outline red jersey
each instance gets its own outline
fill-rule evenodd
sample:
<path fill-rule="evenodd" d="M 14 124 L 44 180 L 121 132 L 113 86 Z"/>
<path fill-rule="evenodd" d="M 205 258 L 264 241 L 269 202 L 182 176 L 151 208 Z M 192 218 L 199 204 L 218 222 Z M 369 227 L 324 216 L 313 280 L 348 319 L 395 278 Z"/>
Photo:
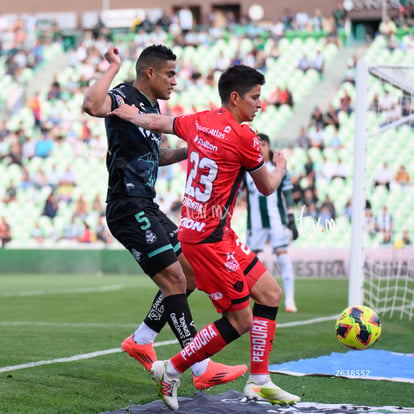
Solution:
<path fill-rule="evenodd" d="M 175 118 L 173 128 L 175 134 L 187 142 L 188 152 L 187 178 L 181 214 L 178 239 L 186 243 L 211 243 L 227 239 L 230 229 L 230 223 L 239 188 L 246 171 L 252 172 L 262 167 L 264 163 L 260 148 L 259 139 L 255 133 L 246 125 L 240 125 L 226 108 L 221 108 L 215 111 L 205 111 Z"/>

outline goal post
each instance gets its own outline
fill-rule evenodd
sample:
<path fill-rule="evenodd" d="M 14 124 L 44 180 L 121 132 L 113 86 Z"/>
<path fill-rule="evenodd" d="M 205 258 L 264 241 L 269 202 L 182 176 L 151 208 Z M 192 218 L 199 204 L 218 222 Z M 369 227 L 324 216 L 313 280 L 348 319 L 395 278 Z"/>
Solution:
<path fill-rule="evenodd" d="M 365 247 L 366 228 L 365 223 L 366 198 L 372 183 L 367 182 L 367 161 L 380 163 L 393 157 L 391 149 L 385 152 L 384 159 L 378 158 L 373 161 L 369 150 L 374 144 L 380 146 L 381 140 L 387 140 L 390 130 L 393 137 L 401 133 L 400 128 L 409 128 L 408 140 L 414 140 L 414 66 L 404 65 L 370 65 L 361 58 L 357 63 L 355 89 L 355 111 L 353 171 L 351 237 L 348 300 L 348 306 L 364 304 L 382 308 L 377 309 L 392 315 L 396 310 L 400 311 L 400 317 L 408 316 L 411 320 L 414 308 L 414 248 L 396 250 L 392 244 Z M 385 117 L 383 112 L 370 108 L 374 91 L 383 90 L 398 96 L 398 102 L 395 107 L 401 108 L 408 103 L 408 111 L 401 111 L 400 116 Z M 408 152 L 414 148 L 410 141 L 407 145 L 400 148 L 401 152 Z M 392 190 L 387 193 L 384 203 L 391 202 L 394 195 Z M 411 188 L 406 195 L 407 199 L 414 194 Z M 405 161 L 409 160 L 409 155 L 405 154 Z M 414 156 L 413 152 L 410 159 Z"/>
<path fill-rule="evenodd" d="M 366 113 L 368 106 L 368 66 L 363 60 L 359 60 L 357 64 L 356 81 L 355 122 L 354 147 L 353 168 L 352 210 L 350 263 L 349 285 L 348 292 L 348 306 L 358 305 L 363 304 L 364 257 L 363 244 L 363 237 L 365 229 L 364 221 L 365 217 L 365 174 L 367 138 L 367 120 Z"/>

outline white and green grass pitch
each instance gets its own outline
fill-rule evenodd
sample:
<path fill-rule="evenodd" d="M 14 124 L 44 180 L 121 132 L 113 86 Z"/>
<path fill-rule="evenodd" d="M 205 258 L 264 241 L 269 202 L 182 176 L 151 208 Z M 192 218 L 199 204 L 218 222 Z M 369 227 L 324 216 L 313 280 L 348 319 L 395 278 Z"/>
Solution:
<path fill-rule="evenodd" d="M 144 275 L 131 276 L 49 275 L 11 275 L 1 274 L 0 279 L 0 413 L 97 413 L 149 402 L 158 398 L 155 384 L 148 373 L 132 358 L 121 352 L 120 345 L 123 339 L 132 333 L 143 318 L 156 291 L 155 285 Z M 282 307 L 277 317 L 278 327 L 269 363 L 277 363 L 329 354 L 333 352 L 346 352 L 347 348 L 340 344 L 335 335 L 335 318 L 347 305 L 347 280 L 298 279 L 296 283 L 298 314 L 287 314 Z M 273 381 L 290 392 L 300 395 L 303 401 L 326 403 L 345 403 L 378 406 L 396 405 L 413 406 L 413 384 L 320 377 L 295 377 L 271 374 Z M 374 348 L 406 353 L 413 352 L 414 329 L 412 321 L 382 317 L 383 334 Z M 246 334 L 214 356 L 214 360 L 229 364 L 249 363 L 249 338 Z M 200 328 L 219 317 L 204 293 L 196 291 L 190 296 L 190 304 L 197 327 Z M 159 359 L 167 359 L 180 349 L 167 325 L 156 340 L 161 344 L 155 348 Z M 242 392 L 247 377 L 213 388 L 208 393 L 218 394 L 230 389 Z M 195 394 L 190 370 L 183 374 L 179 396 L 191 396 Z"/>

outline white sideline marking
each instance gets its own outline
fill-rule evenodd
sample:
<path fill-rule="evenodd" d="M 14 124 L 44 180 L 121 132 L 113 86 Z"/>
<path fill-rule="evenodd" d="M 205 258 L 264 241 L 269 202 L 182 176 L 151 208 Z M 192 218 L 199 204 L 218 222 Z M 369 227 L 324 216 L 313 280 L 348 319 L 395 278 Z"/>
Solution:
<path fill-rule="evenodd" d="M 122 348 L 113 348 L 111 349 L 82 354 L 76 355 L 69 357 L 65 357 L 52 360 L 45 360 L 11 366 L 4 367 L 0 368 L 0 373 L 13 371 L 21 369 L 40 366 L 53 364 L 57 363 L 70 362 L 82 360 L 110 354 L 122 352 Z M 170 341 L 166 341 L 154 343 L 154 347 L 174 344 L 178 342 L 177 340 L 172 340 Z"/>
<path fill-rule="evenodd" d="M 83 288 L 70 289 L 58 290 L 39 290 L 22 292 L 10 293 L 0 293 L 0 297 L 20 297 L 35 296 L 55 294 L 83 293 L 98 292 L 103 292 L 117 290 L 124 288 L 122 285 L 110 285 L 108 286 L 97 287 Z"/>
<path fill-rule="evenodd" d="M 11 366 L 0 367 L 0 373 L 13 371 L 21 369 L 34 367 L 58 363 L 70 362 L 82 360 L 115 353 L 122 352 L 122 348 L 114 348 L 106 350 L 98 351 L 89 353 L 76 355 L 69 357 L 60 358 L 51 360 L 45 360 Z M 310 319 L 306 320 L 283 323 L 278 323 L 277 328 L 285 328 L 316 323 L 323 322 L 336 319 L 338 315 Z M 159 342 L 154 343 L 154 347 L 164 346 L 174 344 L 178 342 L 177 340 L 171 340 L 167 341 Z M 46 325 L 65 325 L 65 324 L 51 323 L 40 323 Z M 89 324 L 66 324 L 67 325 L 91 325 Z M 24 324 L 24 322 L 16 322 L 16 324 Z M 0 324 L 7 324 L 4 322 L 0 322 Z M 26 323 L 33 324 L 32 322 L 28 322 Z M 101 326 L 109 326 L 103 324 Z"/>
<path fill-rule="evenodd" d="M 47 322 L 15 321 L 0 321 L 0 326 L 40 326 L 63 327 L 76 327 L 80 328 L 85 327 L 93 327 L 104 328 L 113 327 L 132 328 L 136 328 L 137 324 L 135 323 L 126 324 L 112 323 L 81 323 L 59 322 Z"/>

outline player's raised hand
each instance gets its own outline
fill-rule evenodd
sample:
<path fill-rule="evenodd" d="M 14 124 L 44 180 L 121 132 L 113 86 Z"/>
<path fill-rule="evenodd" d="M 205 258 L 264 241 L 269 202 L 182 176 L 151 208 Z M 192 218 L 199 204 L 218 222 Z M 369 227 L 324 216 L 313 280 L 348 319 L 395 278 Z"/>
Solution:
<path fill-rule="evenodd" d="M 133 104 L 132 106 L 127 104 L 121 104 L 115 109 L 109 113 L 108 112 L 108 116 L 114 115 L 126 121 L 132 122 L 133 119 L 135 119 L 138 112 L 138 110 Z"/>
<path fill-rule="evenodd" d="M 109 64 L 115 64 L 120 66 L 121 64 L 121 60 L 119 56 L 119 49 L 116 47 L 112 46 L 105 52 L 104 56 L 106 60 L 107 60 Z"/>
<path fill-rule="evenodd" d="M 273 162 L 276 167 L 281 170 L 286 170 L 287 161 L 284 155 L 276 149 L 275 150 L 273 154 Z"/>

